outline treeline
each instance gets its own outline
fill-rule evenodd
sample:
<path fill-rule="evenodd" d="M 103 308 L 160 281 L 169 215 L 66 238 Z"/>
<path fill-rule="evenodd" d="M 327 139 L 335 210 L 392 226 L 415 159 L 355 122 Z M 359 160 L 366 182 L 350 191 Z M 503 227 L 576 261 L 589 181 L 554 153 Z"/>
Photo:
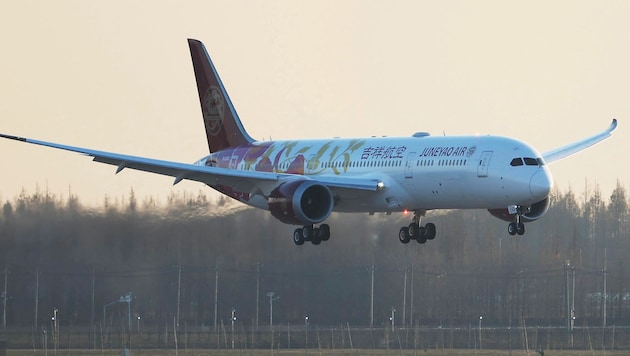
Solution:
<path fill-rule="evenodd" d="M 149 198 L 138 201 L 132 191 L 127 199 L 105 199 L 101 208 L 83 207 L 76 195 L 65 199 L 46 192 L 25 193 L 3 203 L 0 226 L 0 291 L 4 296 L 7 328 L 49 325 L 55 308 L 60 321 L 68 325 L 92 325 L 127 326 L 129 306 L 133 322 L 163 325 L 177 321 L 181 325 L 213 327 L 230 321 L 233 309 L 242 326 L 269 325 L 271 304 L 274 324 L 304 323 L 306 317 L 315 325 L 388 325 L 393 314 L 396 325 L 456 326 L 479 322 L 481 315 L 485 325 L 520 325 L 524 319 L 529 324 L 566 326 L 568 316 L 574 308 L 576 326 L 630 325 L 630 270 L 625 260 L 630 253 L 628 197 L 620 183 L 609 197 L 603 197 L 597 187 L 580 193 L 554 191 L 552 208 L 541 220 L 528 224 L 525 237 L 508 236 L 506 223 L 481 210 L 469 211 L 430 212 L 424 221 L 437 224 L 437 238 L 424 244 L 401 244 L 397 237 L 399 228 L 412 220 L 403 214 L 333 214 L 329 220 L 333 237 L 320 245 L 294 246 L 291 237 L 294 227 L 278 223 L 268 212 L 246 208 L 225 198 L 213 199 L 202 192 L 193 195 L 173 196 L 161 205 Z M 131 292 L 130 306 L 122 301 Z M 267 293 L 275 292 L 272 302 Z"/>

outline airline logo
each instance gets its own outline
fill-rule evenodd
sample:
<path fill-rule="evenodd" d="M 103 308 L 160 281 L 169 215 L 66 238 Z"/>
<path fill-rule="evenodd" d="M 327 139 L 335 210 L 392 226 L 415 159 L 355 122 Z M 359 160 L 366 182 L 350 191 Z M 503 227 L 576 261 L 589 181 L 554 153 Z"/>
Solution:
<path fill-rule="evenodd" d="M 215 86 L 210 86 L 207 90 L 204 96 L 202 108 L 204 121 L 206 126 L 207 133 L 212 136 L 217 136 L 221 131 L 223 126 L 222 124 L 224 116 L 224 111 L 225 105 L 223 97 L 219 88 Z"/>
<path fill-rule="evenodd" d="M 420 157 L 460 157 L 465 156 L 469 158 L 473 155 L 476 149 L 476 146 L 469 147 L 463 146 L 435 146 L 425 148 L 420 155 Z"/>

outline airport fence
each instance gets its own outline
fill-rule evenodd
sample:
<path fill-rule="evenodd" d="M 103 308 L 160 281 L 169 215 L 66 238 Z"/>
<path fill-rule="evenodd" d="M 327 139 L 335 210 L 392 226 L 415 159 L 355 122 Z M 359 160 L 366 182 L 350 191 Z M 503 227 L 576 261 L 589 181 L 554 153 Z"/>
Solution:
<path fill-rule="evenodd" d="M 59 327 L 58 331 L 42 329 L 36 330 L 6 329 L 0 338 L 9 349 L 58 350 L 83 349 L 106 350 L 133 349 L 333 349 L 399 349 L 403 350 L 466 349 L 539 350 L 630 350 L 630 327 L 575 327 L 571 333 L 567 328 L 534 326 L 524 327 L 476 327 L 428 328 L 419 327 L 411 328 L 360 328 L 341 325 L 334 327 L 314 327 L 289 324 L 263 328 L 249 328 L 237 327 L 232 329 L 230 325 L 222 325 L 216 329 L 205 327 L 190 328 L 182 325 L 176 329 L 171 325 L 144 327 L 140 330 L 110 330 L 97 326 L 93 328 L 73 327 Z"/>

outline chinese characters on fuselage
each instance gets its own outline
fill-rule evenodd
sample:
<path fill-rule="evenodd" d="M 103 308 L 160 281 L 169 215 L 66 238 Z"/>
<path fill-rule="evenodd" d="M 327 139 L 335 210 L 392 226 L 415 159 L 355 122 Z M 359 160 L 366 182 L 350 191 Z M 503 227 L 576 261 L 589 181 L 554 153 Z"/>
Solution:
<path fill-rule="evenodd" d="M 374 147 L 370 146 L 365 148 L 364 147 L 361 157 L 362 160 L 371 159 L 398 159 L 403 158 L 403 155 L 408 148 L 405 146 L 387 146 L 389 147 L 382 146 L 378 146 Z"/>

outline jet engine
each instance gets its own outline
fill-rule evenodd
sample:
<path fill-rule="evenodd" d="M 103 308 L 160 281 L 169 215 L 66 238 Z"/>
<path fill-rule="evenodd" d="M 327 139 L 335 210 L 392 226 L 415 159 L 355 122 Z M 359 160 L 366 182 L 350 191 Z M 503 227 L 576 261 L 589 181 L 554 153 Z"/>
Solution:
<path fill-rule="evenodd" d="M 523 211 L 521 215 L 521 222 L 531 222 L 537 220 L 545 214 L 549 208 L 550 204 L 550 198 L 548 197 L 527 207 L 522 207 Z M 496 217 L 505 221 L 511 222 L 515 221 L 515 214 L 510 214 L 508 209 L 488 209 L 491 215 Z"/>
<path fill-rule="evenodd" d="M 305 225 L 319 223 L 325 220 L 331 213 L 333 208 L 334 200 L 333 194 L 328 187 L 319 183 L 308 180 L 291 180 L 293 181 L 284 182 L 272 191 L 268 198 L 268 208 L 272 215 L 283 223 L 298 225 Z"/>

